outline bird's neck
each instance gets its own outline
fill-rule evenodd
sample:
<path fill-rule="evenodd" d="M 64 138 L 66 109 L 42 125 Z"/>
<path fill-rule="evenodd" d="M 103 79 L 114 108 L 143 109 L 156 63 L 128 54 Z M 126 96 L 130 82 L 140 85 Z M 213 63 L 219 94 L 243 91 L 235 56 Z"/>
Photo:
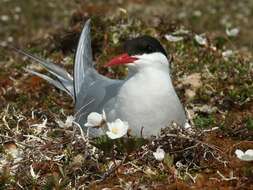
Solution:
<path fill-rule="evenodd" d="M 135 70 L 129 69 L 128 76 L 126 79 L 126 80 L 146 80 L 150 81 L 150 80 L 155 82 L 159 82 L 159 80 L 169 80 L 170 82 L 170 78 L 169 71 L 165 71 L 160 69 L 149 67 L 145 68 L 143 68 L 139 70 Z M 141 82 L 143 81 L 139 81 Z"/>
<path fill-rule="evenodd" d="M 148 93 L 148 91 L 153 91 L 152 93 L 155 91 L 161 91 L 162 88 L 166 91 L 174 89 L 171 81 L 169 73 L 163 70 L 151 68 L 152 67 L 146 67 L 148 68 L 144 68 L 138 72 L 132 73 L 130 72 L 123 87 L 123 88 L 127 89 L 131 92 L 135 92 L 142 91 L 143 94 Z"/>

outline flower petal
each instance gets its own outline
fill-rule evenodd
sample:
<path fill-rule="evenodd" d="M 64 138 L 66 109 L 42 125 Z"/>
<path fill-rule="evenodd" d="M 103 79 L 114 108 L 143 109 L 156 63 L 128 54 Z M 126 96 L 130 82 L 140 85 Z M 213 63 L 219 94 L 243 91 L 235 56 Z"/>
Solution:
<path fill-rule="evenodd" d="M 103 120 L 103 118 L 102 114 L 96 113 L 98 112 L 92 112 L 88 115 L 87 120 L 87 121 L 84 126 L 89 127 L 99 126 L 102 122 Z"/>
<path fill-rule="evenodd" d="M 109 138 L 114 139 L 120 138 L 122 136 L 119 136 L 119 135 L 109 131 L 106 132 L 106 133 Z"/>
<path fill-rule="evenodd" d="M 161 161 L 163 160 L 165 156 L 165 152 L 162 148 L 158 147 L 156 151 L 157 152 L 153 152 L 153 156 L 154 156 L 156 160 Z"/>
<path fill-rule="evenodd" d="M 176 42 L 184 40 L 183 39 L 183 37 L 182 36 L 178 36 L 170 35 L 166 34 L 165 37 L 168 41 L 172 42 Z"/>
<path fill-rule="evenodd" d="M 207 45 L 207 39 L 202 35 L 195 35 L 195 37 L 194 38 L 196 42 L 200 45 Z"/>
<path fill-rule="evenodd" d="M 69 116 L 67 116 L 67 118 L 65 122 L 65 126 L 68 127 L 72 126 L 73 122 L 75 118 L 71 115 Z"/>
<path fill-rule="evenodd" d="M 108 130 L 110 130 L 105 133 L 109 136 L 108 137 L 112 139 L 119 138 L 123 137 L 127 132 L 129 127 L 127 122 L 124 122 L 119 119 L 117 119 L 113 122 L 107 123 L 108 129 Z"/>
<path fill-rule="evenodd" d="M 253 156 L 247 155 L 246 154 L 242 156 L 241 160 L 246 161 L 253 161 Z"/>
<path fill-rule="evenodd" d="M 244 154 L 245 153 L 241 150 L 237 149 L 235 152 L 235 153 L 237 157 L 237 158 L 241 159 Z"/>
<path fill-rule="evenodd" d="M 226 32 L 226 34 L 231 37 L 236 37 L 239 33 L 240 29 L 239 31 L 239 28 L 235 28 L 229 29 L 227 27 Z"/>
<path fill-rule="evenodd" d="M 250 156 L 253 156 L 253 149 L 249 149 L 244 153 Z"/>
<path fill-rule="evenodd" d="M 253 150 L 251 149 L 250 149 L 246 151 L 245 152 L 245 153 L 242 151 L 238 149 L 235 151 L 235 153 L 240 160 L 247 161 L 253 161 Z"/>
<path fill-rule="evenodd" d="M 227 59 L 233 55 L 233 51 L 231 50 L 227 50 L 223 52 L 222 51 L 222 55 L 225 60 L 229 60 Z"/>
<path fill-rule="evenodd" d="M 184 126 L 185 129 L 187 129 L 191 128 L 191 126 L 187 121 Z"/>

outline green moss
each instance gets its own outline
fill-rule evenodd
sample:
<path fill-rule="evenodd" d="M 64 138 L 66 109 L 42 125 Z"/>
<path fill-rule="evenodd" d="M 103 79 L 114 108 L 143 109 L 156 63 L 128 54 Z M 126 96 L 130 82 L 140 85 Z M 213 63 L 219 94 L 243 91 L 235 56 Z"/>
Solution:
<path fill-rule="evenodd" d="M 17 104 L 21 106 L 25 104 L 29 101 L 29 97 L 25 94 L 19 94 L 18 98 L 16 100 Z"/>
<path fill-rule="evenodd" d="M 253 118 L 248 117 L 246 120 L 245 125 L 246 123 L 246 128 L 249 130 L 253 130 Z"/>
<path fill-rule="evenodd" d="M 248 99 L 248 98 L 252 98 L 253 90 L 253 88 L 252 87 L 248 87 L 244 85 L 245 86 L 234 88 L 236 89 L 229 90 L 228 95 L 234 102 L 242 103 Z"/>
<path fill-rule="evenodd" d="M 147 144 L 148 140 L 141 138 L 136 137 L 124 138 L 115 139 L 113 140 L 109 138 L 105 135 L 103 135 L 103 136 L 95 138 L 93 142 L 91 142 L 91 144 L 98 148 L 102 150 L 106 153 L 111 154 L 111 152 L 114 148 L 120 153 L 130 153 L 137 150 L 142 146 L 146 144 Z"/>
<path fill-rule="evenodd" d="M 200 115 L 198 116 L 194 119 L 194 123 L 196 126 L 196 127 L 200 128 L 204 128 L 213 127 L 215 123 L 215 119 L 214 116 L 211 115 L 203 116 Z"/>
<path fill-rule="evenodd" d="M 48 136 L 52 138 L 59 138 L 64 136 L 65 135 L 64 131 L 60 130 L 56 130 L 58 129 L 48 132 Z"/>
<path fill-rule="evenodd" d="M 228 41 L 228 39 L 222 36 L 217 36 L 214 40 L 214 44 L 217 48 L 221 49 Z"/>
<path fill-rule="evenodd" d="M 163 181 L 168 178 L 168 174 L 167 174 L 163 172 L 160 173 L 156 175 L 153 175 L 152 178 L 152 180 L 159 181 Z"/>
<path fill-rule="evenodd" d="M 110 154 L 113 149 L 113 146 L 114 144 L 112 140 L 110 139 L 105 135 L 102 136 L 97 138 L 95 138 L 91 143 L 92 145 L 102 150 L 106 153 L 108 154 L 109 152 Z"/>
<path fill-rule="evenodd" d="M 43 187 L 42 189 L 45 190 L 54 190 L 52 189 L 62 190 L 66 189 L 69 182 L 68 181 L 63 179 L 56 175 L 51 175 L 47 177 L 47 179 L 46 183 Z"/>

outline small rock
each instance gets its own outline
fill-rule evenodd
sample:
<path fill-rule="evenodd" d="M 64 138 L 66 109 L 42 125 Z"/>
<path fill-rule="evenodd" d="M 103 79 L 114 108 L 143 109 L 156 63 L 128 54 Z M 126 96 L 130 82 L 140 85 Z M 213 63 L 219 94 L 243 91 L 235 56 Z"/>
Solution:
<path fill-rule="evenodd" d="M 9 20 L 9 16 L 7 15 L 1 15 L 0 20 L 4 22 L 10 21 Z"/>
<path fill-rule="evenodd" d="M 187 86 L 185 92 L 185 96 L 189 99 L 193 98 L 196 94 L 196 91 L 202 86 L 201 77 L 200 73 L 194 73 L 190 75 L 182 79 L 181 78 L 181 82 L 183 86 Z"/>
<path fill-rule="evenodd" d="M 202 86 L 201 77 L 200 73 L 194 73 L 186 77 L 182 80 L 182 84 L 185 85 L 190 85 L 193 90 L 197 89 Z"/>
<path fill-rule="evenodd" d="M 17 145 L 13 142 L 8 142 L 3 145 L 3 146 L 6 153 L 9 154 L 14 158 L 20 157 L 18 156 L 20 155 L 19 152 Z"/>
<path fill-rule="evenodd" d="M 216 112 L 217 111 L 217 107 L 212 107 L 208 105 L 204 105 L 202 106 L 195 106 L 193 109 L 194 112 L 198 112 L 210 114 Z"/>
<path fill-rule="evenodd" d="M 179 36 L 170 35 L 166 34 L 165 37 L 168 41 L 173 42 L 178 42 L 183 40 L 183 37 Z"/>
<path fill-rule="evenodd" d="M 185 95 L 187 99 L 192 99 L 196 94 L 196 92 L 190 89 L 186 89 L 185 91 Z"/>

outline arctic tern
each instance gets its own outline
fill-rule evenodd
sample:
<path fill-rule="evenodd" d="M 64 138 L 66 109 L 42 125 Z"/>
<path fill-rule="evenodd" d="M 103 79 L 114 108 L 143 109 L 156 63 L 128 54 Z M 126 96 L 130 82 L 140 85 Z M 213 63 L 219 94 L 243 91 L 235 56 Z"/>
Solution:
<path fill-rule="evenodd" d="M 26 69 L 27 71 L 44 79 L 59 89 L 64 91 L 72 97 L 75 103 L 75 111 L 76 121 L 85 129 L 84 124 L 90 112 L 95 112 L 102 113 L 103 109 L 106 114 L 107 121 L 113 121 L 117 119 L 128 122 L 131 135 L 147 137 L 159 135 L 162 128 L 166 127 L 170 122 L 175 122 L 180 125 L 184 125 L 186 121 L 185 111 L 174 89 L 169 72 L 169 61 L 167 57 L 167 53 L 158 40 L 149 36 L 142 36 L 128 40 L 123 44 L 124 53 L 114 58 L 105 65 L 108 67 L 119 65 L 126 65 L 128 69 L 128 76 L 123 80 L 117 80 L 108 78 L 98 73 L 94 68 L 92 57 L 90 30 L 90 19 L 85 24 L 79 40 L 74 63 L 74 73 L 73 77 L 64 69 L 50 62 L 28 53 L 22 50 L 16 49 L 16 51 L 36 61 L 50 72 L 55 78 L 30 70 Z M 89 129 L 91 136 L 97 136 L 102 134 L 102 130 L 98 128 L 93 128 Z"/>

